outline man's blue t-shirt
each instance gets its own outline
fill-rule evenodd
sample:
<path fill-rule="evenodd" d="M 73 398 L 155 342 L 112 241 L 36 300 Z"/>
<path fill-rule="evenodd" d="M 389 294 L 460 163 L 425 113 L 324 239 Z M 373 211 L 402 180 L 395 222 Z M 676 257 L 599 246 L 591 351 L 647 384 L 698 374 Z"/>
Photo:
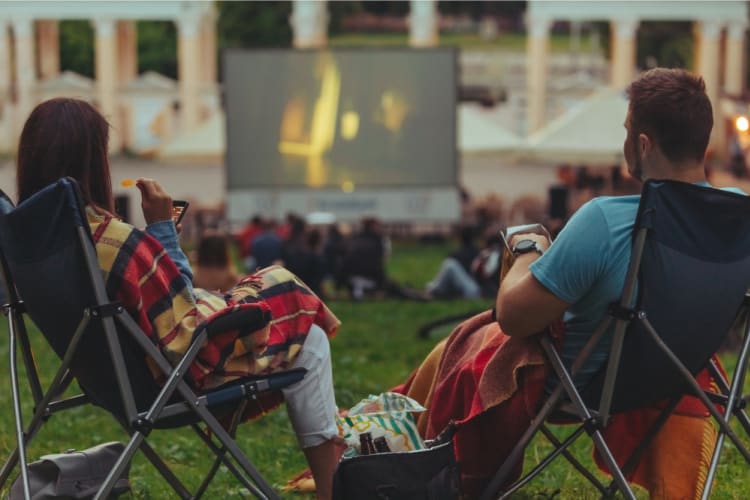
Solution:
<path fill-rule="evenodd" d="M 541 284 L 560 299 L 571 304 L 563 316 L 566 332 L 560 356 L 568 368 L 604 317 L 609 304 L 618 300 L 621 294 L 631 254 L 632 232 L 640 200 L 640 195 L 595 198 L 584 205 L 573 215 L 547 251 L 530 265 L 530 271 Z M 607 358 L 612 338 L 612 328 L 610 328 L 575 378 L 576 385 L 584 384 L 599 368 Z M 735 188 L 726 188 L 734 192 L 745 193 Z"/>

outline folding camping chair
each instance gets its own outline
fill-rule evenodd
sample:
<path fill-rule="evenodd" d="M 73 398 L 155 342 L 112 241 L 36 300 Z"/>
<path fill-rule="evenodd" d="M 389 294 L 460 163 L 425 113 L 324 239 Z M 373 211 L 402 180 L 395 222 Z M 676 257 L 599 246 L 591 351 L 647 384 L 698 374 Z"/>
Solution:
<path fill-rule="evenodd" d="M 10 367 L 14 405 L 17 447 L 0 470 L 0 488 L 19 462 L 25 495 L 29 498 L 25 448 L 51 414 L 89 403 L 105 408 L 130 435 L 130 440 L 95 498 L 106 498 L 139 448 L 181 498 L 198 498 L 204 493 L 222 462 L 252 494 L 259 498 L 279 498 L 232 438 L 237 419 L 229 430 L 224 429 L 215 415 L 228 415 L 263 391 L 276 390 L 301 380 L 305 374 L 304 368 L 269 375 L 243 379 L 197 396 L 184 379 L 189 367 L 206 339 L 222 332 L 268 321 L 268 316 L 255 308 L 242 308 L 198 326 L 189 350 L 174 368 L 122 307 L 108 298 L 76 181 L 65 178 L 47 187 L 8 213 L 0 215 L 0 259 L 11 296 L 6 311 L 9 319 Z M 171 471 L 146 440 L 152 430 L 191 425 L 215 456 L 214 463 L 195 493 L 191 493 Z M 42 389 L 32 356 L 22 314 L 31 318 L 62 361 L 46 392 Z M 20 341 L 20 348 L 29 378 L 35 411 L 25 428 L 22 420 L 16 359 L 16 336 Z M 146 356 L 164 373 L 165 383 L 158 386 L 147 365 Z M 62 395 L 74 379 L 84 394 L 62 399 Z"/>
<path fill-rule="evenodd" d="M 725 439 L 729 438 L 750 465 L 750 452 L 730 426 L 730 418 L 735 417 L 749 437 L 750 423 L 745 407 L 750 397 L 742 393 L 750 352 L 750 197 L 734 193 L 673 181 L 648 181 L 644 185 L 633 233 L 632 255 L 620 301 L 610 306 L 607 316 L 568 370 L 548 337 L 541 338 L 542 347 L 558 379 L 555 389 L 547 396 L 529 428 L 493 477 L 482 498 L 506 498 L 526 484 L 562 453 L 605 497 L 619 489 L 626 498 L 636 498 L 625 477 L 635 469 L 642 454 L 684 395 L 693 395 L 700 400 L 718 426 L 718 436 L 702 493 L 705 500 L 710 494 Z M 618 466 L 601 432 L 609 423 L 611 414 L 654 405 L 666 401 L 666 407 L 623 467 Z M 614 478 L 606 487 L 568 451 L 569 446 L 584 433 L 589 435 Z M 539 430 L 552 442 L 555 449 L 527 474 L 511 485 L 505 485 L 513 469 L 523 457 L 524 449 Z M 580 391 L 574 384 L 573 377 L 599 341 L 608 331 L 614 336 L 606 366 Z M 724 378 L 711 358 L 734 327 L 742 330 L 744 338 L 731 382 Z M 562 418 L 579 424 L 566 440 L 558 440 L 544 424 L 549 421 L 555 422 Z M 720 389 L 717 393 L 703 391 L 694 376 L 707 368 Z"/>

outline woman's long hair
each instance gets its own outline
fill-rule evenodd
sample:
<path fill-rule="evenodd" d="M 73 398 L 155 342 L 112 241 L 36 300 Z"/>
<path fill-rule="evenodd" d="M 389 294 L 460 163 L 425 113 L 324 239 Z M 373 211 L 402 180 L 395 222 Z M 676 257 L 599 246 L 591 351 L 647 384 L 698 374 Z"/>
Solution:
<path fill-rule="evenodd" d="M 91 104 L 81 100 L 68 98 L 55 98 L 39 104 L 30 114 L 21 133 L 17 157 L 17 183 L 19 203 L 28 198 L 41 189 L 63 177 L 69 176 L 77 180 L 86 203 L 114 214 L 114 206 L 107 149 L 108 143 L 109 123 Z"/>

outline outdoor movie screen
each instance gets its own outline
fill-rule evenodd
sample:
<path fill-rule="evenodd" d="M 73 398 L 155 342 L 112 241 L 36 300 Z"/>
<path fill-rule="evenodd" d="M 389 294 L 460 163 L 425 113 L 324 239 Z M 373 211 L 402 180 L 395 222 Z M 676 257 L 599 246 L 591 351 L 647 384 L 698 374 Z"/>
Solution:
<path fill-rule="evenodd" d="M 456 55 L 453 49 L 336 49 L 309 51 L 277 49 L 226 51 L 224 59 L 224 87 L 227 118 L 227 184 L 229 189 L 288 188 L 327 188 L 350 192 L 363 188 L 456 186 L 457 180 L 456 125 Z"/>

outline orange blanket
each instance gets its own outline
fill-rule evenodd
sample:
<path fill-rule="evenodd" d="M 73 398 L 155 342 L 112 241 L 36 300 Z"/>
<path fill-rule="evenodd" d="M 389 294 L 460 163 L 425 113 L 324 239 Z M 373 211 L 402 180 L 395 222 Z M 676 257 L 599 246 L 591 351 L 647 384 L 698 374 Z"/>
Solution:
<path fill-rule="evenodd" d="M 454 442 L 462 476 L 462 489 L 468 497 L 477 497 L 529 424 L 544 394 L 544 382 L 550 371 L 537 341 L 532 338 L 520 339 L 506 336 L 493 319 L 490 310 L 463 322 L 445 341 L 440 343 L 403 385 L 394 389 L 419 401 L 429 409 L 418 418 L 418 427 L 424 438 L 433 438 L 452 420 L 460 424 Z M 646 487 L 654 498 L 692 498 L 702 484 L 715 437 L 713 427 L 706 418 L 707 412 L 692 398 L 685 398 L 675 414 L 671 416 L 629 480 Z M 644 410 L 615 416 L 605 431 L 605 437 L 619 463 L 623 463 L 657 414 L 657 410 Z M 520 476 L 522 463 L 516 466 L 516 477 Z M 705 386 L 709 379 L 702 374 L 701 381 Z"/>

